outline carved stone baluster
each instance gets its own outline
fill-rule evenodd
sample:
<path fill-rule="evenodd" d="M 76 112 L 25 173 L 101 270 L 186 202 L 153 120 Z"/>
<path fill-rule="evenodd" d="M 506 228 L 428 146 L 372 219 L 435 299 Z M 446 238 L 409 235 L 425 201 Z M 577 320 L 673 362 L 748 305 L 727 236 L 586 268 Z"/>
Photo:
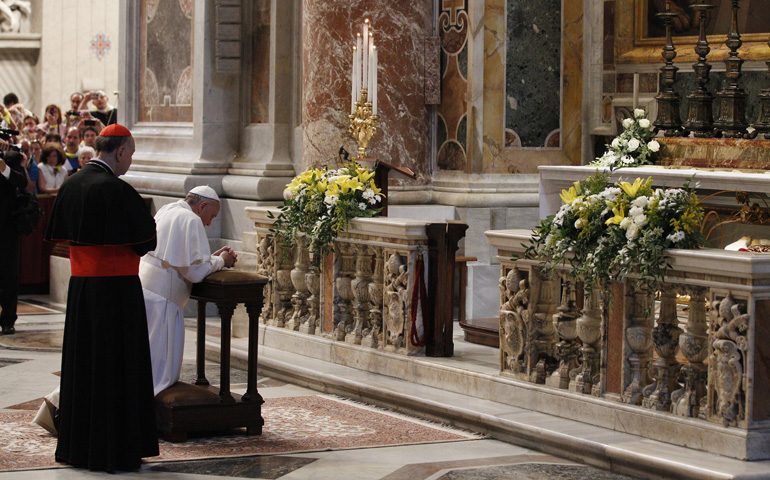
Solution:
<path fill-rule="evenodd" d="M 362 345 L 377 349 L 382 343 L 380 338 L 383 330 L 383 290 L 384 264 L 383 251 L 382 247 L 376 247 L 371 247 L 374 254 L 375 262 L 373 277 L 368 286 L 368 294 L 370 302 L 370 308 L 368 314 L 369 323 L 363 334 Z"/>
<path fill-rule="evenodd" d="M 306 301 L 308 308 L 308 314 L 300 325 L 299 330 L 302 333 L 306 333 L 311 335 L 315 334 L 315 332 L 320 320 L 320 296 L 321 276 L 317 264 L 320 260 L 316 258 L 317 254 L 313 253 L 310 265 L 305 276 L 305 283 L 310 294 Z"/>
<path fill-rule="evenodd" d="M 353 309 L 355 323 L 347 327 L 345 341 L 354 344 L 361 344 L 364 330 L 368 329 L 369 297 L 368 293 L 370 284 L 372 280 L 372 257 L 371 252 L 368 246 L 363 244 L 358 244 L 353 247 L 356 254 L 355 267 L 355 277 L 351 283 L 352 291 L 354 296 Z"/>
<path fill-rule="evenodd" d="M 274 302 L 273 293 L 275 290 L 275 253 L 274 242 L 269 239 L 267 235 L 262 235 L 257 247 L 257 274 L 262 275 L 268 278 L 268 283 L 265 285 L 263 293 L 264 300 L 263 307 L 260 314 L 259 322 L 263 324 L 272 323 L 275 312 L 273 302 Z"/>
<path fill-rule="evenodd" d="M 598 352 L 602 335 L 602 311 L 600 303 L 600 293 L 598 287 L 594 287 L 590 293 L 586 295 L 585 304 L 582 314 L 577 321 L 577 329 L 578 335 L 583 344 L 580 350 L 582 357 L 581 365 L 570 373 L 570 391 L 587 394 L 592 393 L 592 386 L 600 381 L 600 356 Z"/>
<path fill-rule="evenodd" d="M 553 355 L 557 332 L 553 323 L 552 318 L 557 306 L 557 284 L 552 276 L 546 276 L 541 270 L 534 270 L 532 277 L 532 296 L 533 300 L 530 304 L 530 322 L 528 326 L 528 340 L 526 345 L 528 374 L 530 381 L 543 385 L 547 376 L 556 368 L 557 362 Z"/>
<path fill-rule="evenodd" d="M 293 265 L 291 252 L 284 254 L 283 250 L 278 244 L 279 240 L 277 240 L 276 259 L 278 266 L 276 272 L 276 289 L 275 294 L 277 297 L 274 302 L 276 313 L 271 324 L 278 327 L 284 327 L 292 312 L 292 296 L 295 292 L 291 277 L 291 272 Z"/>
<path fill-rule="evenodd" d="M 515 266 L 506 273 L 503 269 L 505 275 L 499 279 L 499 285 L 501 292 L 500 324 L 499 334 L 500 338 L 500 350 L 501 372 L 520 374 L 525 371 L 525 334 L 530 315 L 529 310 L 530 288 L 527 280 Z"/>
<path fill-rule="evenodd" d="M 676 293 L 674 289 L 664 286 L 661 291 L 660 306 L 660 312 L 656 326 L 652 332 L 654 347 L 659 357 L 653 361 L 650 371 L 650 376 L 655 380 L 651 384 L 644 388 L 644 398 L 642 405 L 646 408 L 661 411 L 669 411 L 671 406 L 671 394 L 680 387 L 677 380 L 681 364 L 676 360 L 676 355 L 679 350 L 679 340 L 682 330 L 678 325 L 676 306 Z"/>
<path fill-rule="evenodd" d="M 707 367 L 703 362 L 708 356 L 708 340 L 705 301 L 706 289 L 701 287 L 690 287 L 690 297 L 688 319 L 685 332 L 679 338 L 681 352 L 689 362 L 681 368 L 684 379 L 684 387 L 672 393 L 672 412 L 680 416 L 697 417 L 699 412 L 701 400 L 706 393 Z"/>
<path fill-rule="evenodd" d="M 746 362 L 748 346 L 747 331 L 748 333 L 749 314 L 741 314 L 741 306 L 729 295 L 722 300 L 714 302 L 712 310 L 712 353 L 709 358 L 708 387 L 708 415 L 701 416 L 716 417 L 725 427 L 738 426 L 745 418 L 746 386 Z"/>
<path fill-rule="evenodd" d="M 333 339 L 341 341 L 345 339 L 346 332 L 348 325 L 352 324 L 351 303 L 354 297 L 351 284 L 355 270 L 355 257 L 353 245 L 347 242 L 337 242 L 337 252 L 340 264 L 335 280 L 336 291 L 335 300 L 335 309 L 337 313 L 334 322 Z"/>
<path fill-rule="evenodd" d="M 650 361 L 652 341 L 652 328 L 651 303 L 653 299 L 647 292 L 640 290 L 626 295 L 625 301 L 626 321 L 627 327 L 625 331 L 626 344 L 630 351 L 627 358 L 631 368 L 630 375 L 626 375 L 627 386 L 621 396 L 621 400 L 626 404 L 641 405 L 643 394 L 642 390 L 648 384 L 648 372 Z M 627 288 L 631 291 L 631 282 L 627 282 Z"/>
<path fill-rule="evenodd" d="M 394 351 L 400 351 L 406 347 L 405 328 L 408 316 L 407 306 L 408 284 L 409 273 L 408 268 L 404 263 L 404 258 L 397 252 L 388 254 L 388 259 L 385 264 L 384 281 L 383 316 L 384 327 L 383 331 L 384 349 Z"/>
<path fill-rule="evenodd" d="M 562 389 L 568 389 L 570 380 L 569 372 L 577 367 L 577 358 L 579 347 L 575 341 L 577 337 L 577 320 L 579 313 L 576 304 L 574 280 L 568 275 L 564 274 L 562 280 L 561 302 L 557 313 L 553 315 L 553 323 L 560 340 L 555 347 L 555 356 L 559 361 L 559 366 L 546 381 L 548 385 Z"/>
<path fill-rule="evenodd" d="M 309 264 L 309 239 L 303 235 L 297 238 L 294 267 L 290 273 L 291 280 L 295 291 L 292 297 L 293 310 L 290 318 L 286 324 L 286 328 L 297 331 L 301 323 L 307 319 L 308 311 L 306 300 L 307 298 L 307 285 L 305 282 L 305 276 L 308 270 Z"/>

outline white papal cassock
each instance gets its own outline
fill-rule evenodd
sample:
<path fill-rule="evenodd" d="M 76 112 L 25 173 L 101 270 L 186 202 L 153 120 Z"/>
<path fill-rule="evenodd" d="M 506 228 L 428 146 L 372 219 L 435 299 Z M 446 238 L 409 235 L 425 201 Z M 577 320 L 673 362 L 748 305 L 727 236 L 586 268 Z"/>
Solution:
<path fill-rule="evenodd" d="M 212 255 L 203 223 L 183 199 L 164 206 L 155 214 L 157 233 L 157 248 L 142 257 L 139 270 L 146 306 L 155 396 L 179 380 L 184 348 L 184 325 L 183 308 L 189 299 L 193 283 L 199 282 L 212 273 L 224 268 L 224 258 Z"/>

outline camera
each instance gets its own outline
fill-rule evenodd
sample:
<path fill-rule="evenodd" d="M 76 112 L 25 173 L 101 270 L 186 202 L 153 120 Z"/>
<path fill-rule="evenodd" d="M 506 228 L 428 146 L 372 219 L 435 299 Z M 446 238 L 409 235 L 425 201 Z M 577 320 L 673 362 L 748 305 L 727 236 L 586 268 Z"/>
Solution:
<path fill-rule="evenodd" d="M 48 110 L 51 115 L 56 115 L 56 109 L 52 108 Z"/>
<path fill-rule="evenodd" d="M 95 91 L 91 92 L 91 97 L 95 99 L 101 97 L 101 94 L 99 93 L 100 92 Z"/>
<path fill-rule="evenodd" d="M 66 112 L 66 115 L 73 116 L 80 116 L 81 114 L 81 112 L 75 110 L 71 110 Z"/>
<path fill-rule="evenodd" d="M 91 120 L 87 119 L 83 121 L 84 125 L 88 126 L 92 126 L 96 125 L 96 120 Z"/>
<path fill-rule="evenodd" d="M 10 141 L 12 137 L 19 134 L 19 131 L 5 128 L 0 128 L 0 140 Z M 14 145 L 10 145 L 10 150 L 18 152 L 21 152 L 21 150 L 18 146 Z M 4 158 L 4 152 L 0 150 L 0 158 Z"/>

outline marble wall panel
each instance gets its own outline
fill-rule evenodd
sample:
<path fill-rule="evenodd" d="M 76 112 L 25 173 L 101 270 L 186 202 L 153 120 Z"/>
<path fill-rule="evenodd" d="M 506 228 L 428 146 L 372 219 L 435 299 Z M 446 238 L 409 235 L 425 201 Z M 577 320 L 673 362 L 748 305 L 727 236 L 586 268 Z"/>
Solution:
<path fill-rule="evenodd" d="M 442 2 L 438 21 L 441 43 L 442 79 L 441 84 L 442 100 L 438 109 L 439 135 L 438 142 L 437 165 L 439 169 L 464 171 L 467 167 L 467 140 L 466 136 L 468 111 L 469 107 L 467 100 L 468 96 L 467 62 L 468 46 L 469 22 L 467 0 L 450 0 Z"/>
<path fill-rule="evenodd" d="M 336 159 L 339 147 L 343 144 L 351 153 L 356 151 L 355 142 L 348 133 L 350 104 L 352 49 L 356 33 L 360 32 L 365 17 L 370 19 L 378 52 L 378 98 L 379 120 L 378 129 L 369 146 L 369 156 L 411 168 L 419 176 L 415 183 L 426 184 L 430 177 L 430 139 L 429 117 L 424 95 L 424 39 L 430 35 L 432 1 L 428 0 L 405 2 L 398 0 L 383 0 L 376 2 L 361 0 L 304 0 L 303 7 L 303 166 L 327 164 Z"/>
<path fill-rule="evenodd" d="M 519 0 L 485 0 L 484 21 L 484 48 L 483 157 L 480 163 L 475 161 L 472 170 L 484 173 L 536 173 L 539 165 L 565 165 L 581 163 L 582 136 L 583 62 L 583 7 L 581 2 L 554 2 L 555 8 L 562 13 L 554 16 L 541 12 L 544 8 L 530 6 Z M 531 115 L 521 117 L 522 124 L 538 126 L 538 146 L 530 148 L 515 127 L 507 123 L 508 113 L 520 107 L 516 92 L 520 92 L 521 74 L 515 60 L 510 59 L 512 43 L 526 43 L 523 39 L 547 33 L 541 29 L 541 19 L 555 17 L 558 27 L 555 55 L 548 55 L 548 62 L 555 62 L 561 72 L 554 87 L 540 87 L 535 95 L 537 99 L 551 101 L 555 104 L 556 122 L 549 127 L 542 120 L 534 121 Z M 508 31 L 512 24 L 517 28 L 518 35 Z M 514 89 L 514 95 L 506 91 L 506 87 Z M 516 53 L 522 47 L 518 45 L 513 48 Z M 538 57 L 529 62 L 541 62 Z M 525 71 L 534 65 L 525 65 Z M 530 41 L 531 50 L 536 50 Z"/>
<path fill-rule="evenodd" d="M 485 173 L 517 173 L 518 169 L 501 157 L 505 141 L 504 117 L 505 111 L 505 62 L 506 0 L 484 0 L 484 57 L 483 130 L 482 163 L 479 167 L 474 164 L 473 172 L 480 170 Z"/>
<path fill-rule="evenodd" d="M 603 40 L 603 62 L 605 69 L 614 68 L 615 58 L 614 52 L 615 44 L 615 30 L 614 26 L 615 8 L 615 4 L 614 0 L 604 1 L 603 8 L 603 27 L 604 31 Z"/>
<path fill-rule="evenodd" d="M 192 25 L 194 8 L 192 1 L 168 0 L 141 0 L 140 51 L 139 122 L 192 122 L 193 103 Z"/>
<path fill-rule="evenodd" d="M 536 3 L 520 0 L 507 0 L 507 39 L 505 124 L 507 128 L 517 133 L 523 147 L 544 147 L 550 134 L 561 127 L 561 106 L 562 16 L 561 0 L 542 0 Z M 573 55 L 564 55 L 564 62 L 571 61 Z"/>
<path fill-rule="evenodd" d="M 269 123 L 270 58 L 271 0 L 256 0 L 253 5 L 252 38 L 251 92 L 251 123 Z"/>

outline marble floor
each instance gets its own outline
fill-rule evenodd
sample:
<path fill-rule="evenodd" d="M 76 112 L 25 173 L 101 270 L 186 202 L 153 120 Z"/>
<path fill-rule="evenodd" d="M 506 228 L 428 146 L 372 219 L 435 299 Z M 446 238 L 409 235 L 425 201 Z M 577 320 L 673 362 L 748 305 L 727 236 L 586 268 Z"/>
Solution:
<path fill-rule="evenodd" d="M 304 479 L 365 479 L 412 480 L 431 479 L 454 480 L 468 479 L 479 480 L 507 479 L 538 480 L 618 480 L 631 478 L 496 440 L 484 438 L 457 442 L 316 452 L 311 453 L 154 463 L 149 459 L 139 472 L 122 473 L 123 476 L 156 479 L 202 479 L 230 478 L 295 480 Z M 0 337 L 0 410 L 39 398 L 48 393 L 57 385 L 60 360 L 58 332 L 63 329 L 63 314 L 56 306 L 48 305 L 46 296 L 31 296 L 23 298 L 31 304 L 53 307 L 51 312 L 38 312 L 21 315 L 16 327 L 19 335 Z M 0 480 L 107 478 L 107 473 L 86 471 L 68 468 L 41 470 L 0 472 Z M 316 395 L 316 391 L 279 380 L 259 377 L 260 393 L 266 398 Z M 194 337 L 188 334 L 185 349 L 185 371 L 193 371 Z M 245 373 L 233 371 L 233 391 L 244 390 Z M 216 381 L 217 365 L 208 365 L 207 371 L 209 380 Z"/>

